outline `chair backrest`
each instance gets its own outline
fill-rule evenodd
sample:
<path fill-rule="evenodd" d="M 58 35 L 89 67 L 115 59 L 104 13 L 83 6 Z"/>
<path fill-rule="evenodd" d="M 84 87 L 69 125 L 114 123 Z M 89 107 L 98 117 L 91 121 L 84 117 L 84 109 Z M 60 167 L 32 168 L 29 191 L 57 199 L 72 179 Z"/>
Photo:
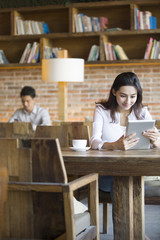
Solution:
<path fill-rule="evenodd" d="M 48 182 L 67 183 L 67 176 L 65 167 L 58 139 L 33 139 L 31 140 L 32 160 L 32 166 L 33 182 Z"/>
<path fill-rule="evenodd" d="M 32 156 L 31 149 L 27 148 L 23 148 L 19 147 L 22 145 L 20 139 L 12 138 L 0 138 L 0 160 L 1 166 L 6 167 L 8 171 L 9 182 L 10 181 L 26 181 L 31 182 L 32 180 L 32 168 L 31 164 L 32 160 Z"/>
<path fill-rule="evenodd" d="M 33 182 L 42 182 L 67 183 L 67 176 L 65 167 L 58 139 L 31 139 L 32 161 L 32 174 Z M 54 239 L 60 234 L 65 232 L 64 212 L 63 197 L 62 193 L 56 192 L 58 193 L 39 193 L 34 194 L 34 205 L 33 209 L 34 215 L 34 238 L 42 238 L 43 235 L 45 239 Z"/>
<path fill-rule="evenodd" d="M 28 182 L 50 182 L 67 183 L 67 176 L 65 167 L 60 147 L 59 140 L 57 139 L 45 139 L 37 138 L 39 139 L 34 138 L 29 140 L 24 140 L 29 142 L 28 147 L 20 147 L 24 145 L 21 143 L 22 139 L 6 138 L 0 138 L 0 160 L 1 166 L 6 167 L 8 172 L 9 181 Z"/>
<path fill-rule="evenodd" d="M 59 233 L 63 233 L 65 229 L 63 198 L 63 194 L 58 192 L 54 193 L 47 193 L 38 192 L 34 193 L 30 192 L 24 192 L 23 190 L 20 192 L 14 191 L 16 192 L 8 191 L 8 198 L 6 203 L 4 217 L 3 238 L 22 239 L 20 238 L 33 239 L 35 238 L 40 239 L 54 239 Z M 1 165 L 8 167 L 10 181 L 25 182 L 41 182 L 44 184 L 48 182 L 63 183 L 61 184 L 67 183 L 67 175 L 59 143 L 57 139 L 31 139 L 30 143 L 31 148 L 21 148 L 22 144 L 18 144 L 21 139 L 9 139 L 5 138 L 0 140 L 0 157 Z"/>
<path fill-rule="evenodd" d="M 0 168 L 0 240 L 2 236 L 3 223 L 4 221 L 3 216 L 4 208 L 4 204 L 7 198 L 7 191 L 8 181 L 8 177 L 7 168 L 1 167 Z"/>
<path fill-rule="evenodd" d="M 89 138 L 90 138 L 92 131 L 92 122 L 94 122 L 86 119 L 85 118 L 85 122 L 80 121 L 82 122 L 68 122 L 64 121 L 66 122 L 62 121 L 53 121 L 53 126 L 63 126 L 61 125 L 66 126 L 77 126 L 81 125 L 88 126 L 88 130 Z"/>
<path fill-rule="evenodd" d="M 33 137 L 35 132 L 33 131 L 32 124 L 28 122 L 11 122 L 13 123 L 5 122 L 0 122 L 0 138 L 8 137 L 6 138 L 15 137 L 13 138 L 21 137 L 25 137 L 23 138 L 29 137 Z"/>
<path fill-rule="evenodd" d="M 43 137 L 52 138 L 58 138 L 60 143 L 61 147 L 71 147 L 72 145 L 72 139 L 87 139 L 87 144 L 89 147 L 89 127 L 82 124 L 77 124 L 71 123 L 73 124 L 69 124 L 57 126 L 37 126 L 37 128 L 35 134 L 35 139 L 36 137 L 40 137 L 45 138 Z"/>

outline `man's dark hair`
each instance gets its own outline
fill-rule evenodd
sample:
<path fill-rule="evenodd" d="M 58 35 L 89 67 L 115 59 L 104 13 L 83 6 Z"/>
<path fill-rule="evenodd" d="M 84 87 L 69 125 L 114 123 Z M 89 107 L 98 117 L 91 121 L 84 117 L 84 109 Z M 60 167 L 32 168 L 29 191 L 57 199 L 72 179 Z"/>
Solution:
<path fill-rule="evenodd" d="M 36 94 L 35 89 L 30 86 L 24 86 L 21 91 L 20 93 L 20 97 L 25 96 L 29 96 L 33 98 L 37 97 L 36 96 Z"/>

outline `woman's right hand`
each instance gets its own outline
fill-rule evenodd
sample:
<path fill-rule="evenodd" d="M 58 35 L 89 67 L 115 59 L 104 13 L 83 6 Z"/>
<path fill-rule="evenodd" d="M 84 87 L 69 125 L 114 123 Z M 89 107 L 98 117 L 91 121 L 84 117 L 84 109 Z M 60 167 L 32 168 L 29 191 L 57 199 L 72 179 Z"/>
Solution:
<path fill-rule="evenodd" d="M 113 142 L 115 151 L 116 149 L 119 150 L 127 150 L 131 148 L 137 144 L 139 140 L 139 138 L 135 137 L 136 135 L 136 133 L 132 133 L 134 134 L 131 134 L 127 136 L 124 135 L 115 142 L 114 143 Z"/>

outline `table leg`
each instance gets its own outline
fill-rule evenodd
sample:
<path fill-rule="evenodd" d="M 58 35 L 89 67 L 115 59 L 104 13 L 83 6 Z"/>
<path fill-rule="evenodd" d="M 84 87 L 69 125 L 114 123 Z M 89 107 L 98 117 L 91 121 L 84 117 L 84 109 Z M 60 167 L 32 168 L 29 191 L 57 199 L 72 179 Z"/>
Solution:
<path fill-rule="evenodd" d="M 133 177 L 133 198 L 134 216 L 134 240 L 138 240 L 143 239 L 141 240 L 145 239 L 145 235 L 144 216 L 144 177 Z"/>
<path fill-rule="evenodd" d="M 114 210 L 113 208 L 114 216 L 114 240 L 120 240 L 118 239 L 129 240 L 133 240 L 133 191 L 133 177 L 129 176 L 131 177 L 114 177 Z"/>

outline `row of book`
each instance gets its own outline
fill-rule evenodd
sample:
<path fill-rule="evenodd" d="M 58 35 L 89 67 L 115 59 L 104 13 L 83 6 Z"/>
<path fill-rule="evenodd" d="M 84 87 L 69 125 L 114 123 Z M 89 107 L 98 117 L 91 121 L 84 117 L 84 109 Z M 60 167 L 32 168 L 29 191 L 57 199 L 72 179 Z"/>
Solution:
<path fill-rule="evenodd" d="M 47 46 L 45 46 L 44 51 L 44 57 L 45 59 L 54 58 L 68 58 L 69 56 L 68 50 L 60 47 L 54 47 L 54 48 Z"/>
<path fill-rule="evenodd" d="M 158 41 L 155 39 L 153 39 L 152 36 L 149 40 L 149 41 L 147 45 L 144 57 L 144 59 L 160 59 L 160 41 Z"/>
<path fill-rule="evenodd" d="M 50 31 L 47 23 L 46 23 L 42 21 L 25 20 L 21 19 L 20 15 L 19 17 L 18 15 L 16 18 L 17 35 L 36 34 L 45 34 L 50 33 Z"/>
<path fill-rule="evenodd" d="M 109 42 L 104 42 L 104 47 L 106 60 L 128 60 L 128 58 L 125 52 L 121 46 L 119 45 L 115 45 Z"/>
<path fill-rule="evenodd" d="M 134 18 L 135 28 L 137 30 L 142 29 L 140 30 L 149 29 L 156 29 L 157 27 L 157 18 L 152 16 L 152 13 L 149 11 L 143 11 L 145 12 L 138 10 L 140 9 L 135 8 L 134 14 Z"/>
<path fill-rule="evenodd" d="M 40 44 L 37 42 L 33 42 L 33 44 L 29 43 L 28 42 L 26 46 L 19 62 L 20 63 L 37 63 L 39 60 L 40 56 Z M 119 45 L 115 45 L 109 42 L 104 42 L 104 46 L 105 56 L 107 61 L 118 60 L 128 60 L 128 58 L 123 48 Z M 160 42 L 155 39 L 154 40 L 151 36 L 147 45 L 145 52 L 144 59 L 160 59 Z M 53 48 L 48 46 L 45 46 L 44 51 L 44 58 L 67 58 L 69 57 L 69 53 L 67 49 L 56 47 Z M 100 47 L 97 45 L 92 45 L 90 50 L 89 53 L 87 61 L 95 61 L 99 60 L 100 54 Z M 0 64 L 9 64 L 9 63 L 5 55 L 3 50 L 0 50 Z"/>
<path fill-rule="evenodd" d="M 78 13 L 80 14 L 74 14 L 75 24 L 75 31 L 78 32 L 96 32 L 105 31 L 108 27 L 108 18 L 106 17 L 90 17 L 82 13 Z"/>
<path fill-rule="evenodd" d="M 20 60 L 19 63 L 37 63 L 39 61 L 40 51 L 40 44 L 37 42 L 33 42 L 33 44 L 29 43 L 27 43 L 27 44 L 22 55 Z"/>

